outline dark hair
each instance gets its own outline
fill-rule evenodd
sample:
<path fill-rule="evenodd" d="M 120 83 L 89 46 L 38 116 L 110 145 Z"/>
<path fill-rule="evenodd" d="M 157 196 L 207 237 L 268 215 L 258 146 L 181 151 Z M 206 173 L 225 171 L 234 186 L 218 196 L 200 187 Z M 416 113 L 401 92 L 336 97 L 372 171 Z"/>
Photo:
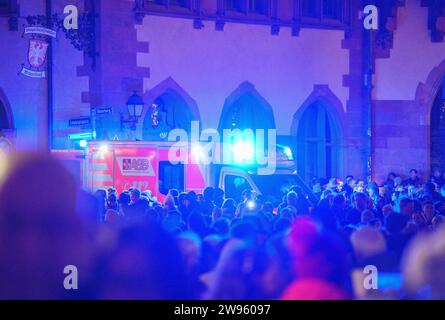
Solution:
<path fill-rule="evenodd" d="M 219 217 L 221 218 L 216 219 L 212 226 L 215 231 L 219 234 L 221 235 L 225 235 L 229 233 L 230 229 L 230 224 L 228 219 L 223 217 Z"/>
<path fill-rule="evenodd" d="M 214 188 L 210 187 L 206 187 L 203 192 L 203 196 L 205 201 L 212 201 L 214 196 Z"/>
<path fill-rule="evenodd" d="M 169 192 L 170 195 L 174 197 L 178 197 L 179 193 L 177 189 L 170 189 Z"/>
<path fill-rule="evenodd" d="M 417 174 L 419 172 L 415 169 L 411 169 L 409 172 L 410 174 L 414 172 L 415 173 Z"/>
<path fill-rule="evenodd" d="M 394 212 L 392 212 L 386 217 L 385 222 L 385 226 L 387 231 L 392 234 L 399 233 L 403 230 L 408 222 L 409 218 L 406 216 L 402 214 Z"/>
<path fill-rule="evenodd" d="M 128 191 L 126 191 L 122 192 L 119 196 L 119 201 L 118 199 L 119 204 L 129 204 L 130 202 L 130 195 Z"/>
<path fill-rule="evenodd" d="M 242 193 L 243 198 L 244 196 L 249 197 L 252 195 L 252 191 L 249 189 L 245 189 Z"/>

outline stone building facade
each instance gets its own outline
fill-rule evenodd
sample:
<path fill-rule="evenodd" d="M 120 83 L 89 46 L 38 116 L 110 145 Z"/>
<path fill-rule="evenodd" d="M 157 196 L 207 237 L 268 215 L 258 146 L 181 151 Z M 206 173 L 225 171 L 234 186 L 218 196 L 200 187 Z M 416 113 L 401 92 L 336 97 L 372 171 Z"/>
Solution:
<path fill-rule="evenodd" d="M 370 1 L 346 0 L 85 0 L 78 1 L 65 0 L 0 0 L 0 38 L 3 44 L 1 52 L 0 101 L 1 134 L 16 150 L 73 149 L 79 147 L 68 135 L 96 131 L 97 139 L 142 140 L 163 140 L 166 136 L 153 129 L 153 113 L 158 111 L 166 129 L 187 126 L 188 120 L 199 120 L 203 128 L 243 127 L 276 128 L 280 140 L 292 145 L 304 177 L 353 175 L 364 178 L 370 171 L 374 179 L 381 181 L 390 170 L 405 175 L 409 169 L 416 168 L 426 177 L 433 165 L 444 165 L 443 132 L 444 122 L 433 120 L 441 117 L 443 78 L 445 74 L 445 1 L 405 0 Z M 19 74 L 23 64 L 27 64 L 29 41 L 24 32 L 31 16 L 54 14 L 63 19 L 65 5 L 77 5 L 81 22 L 78 31 L 67 35 L 61 27 L 52 42 L 46 78 L 32 78 Z M 363 8 L 372 2 L 379 8 L 379 29 L 371 32 L 363 28 Z M 141 117 L 131 124 L 126 103 L 134 91 L 142 96 L 145 104 Z M 91 119 L 83 125 L 72 125 L 75 119 Z M 97 109 L 112 109 L 111 113 L 95 115 Z"/>

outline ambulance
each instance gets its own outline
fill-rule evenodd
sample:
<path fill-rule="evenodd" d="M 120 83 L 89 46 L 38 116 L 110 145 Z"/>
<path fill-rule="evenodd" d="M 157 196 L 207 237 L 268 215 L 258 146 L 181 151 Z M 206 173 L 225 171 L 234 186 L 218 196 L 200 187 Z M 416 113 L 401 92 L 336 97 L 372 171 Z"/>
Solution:
<path fill-rule="evenodd" d="M 218 187 L 224 190 L 227 197 L 239 200 L 242 192 L 246 189 L 252 190 L 256 194 L 263 196 L 277 206 L 290 188 L 295 185 L 299 186 L 310 202 L 316 202 L 315 198 L 310 189 L 298 175 L 296 169 L 296 165 L 290 148 L 282 145 L 276 145 L 275 169 L 273 174 L 261 174 L 262 166 L 255 163 L 235 162 L 227 164 L 203 163 L 199 160 L 203 151 L 198 147 L 190 147 L 187 153 L 187 161 L 171 161 L 171 152 L 174 142 L 124 141 L 90 141 L 83 150 L 56 150 L 52 153 L 63 162 L 67 168 L 77 176 L 80 184 L 87 190 L 93 192 L 100 188 L 115 187 L 119 193 L 132 187 L 151 192 L 152 197 L 162 202 L 171 188 L 186 192 L 193 191 L 200 195 L 207 186 Z M 238 154 L 247 150 L 235 150 L 234 152 Z"/>

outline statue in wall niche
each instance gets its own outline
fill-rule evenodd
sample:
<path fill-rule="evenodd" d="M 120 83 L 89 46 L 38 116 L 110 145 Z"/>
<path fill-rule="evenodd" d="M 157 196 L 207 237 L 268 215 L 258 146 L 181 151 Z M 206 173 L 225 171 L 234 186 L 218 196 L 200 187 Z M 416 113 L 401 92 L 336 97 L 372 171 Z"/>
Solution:
<path fill-rule="evenodd" d="M 163 140 L 167 140 L 168 134 L 172 127 L 167 122 L 168 115 L 166 110 L 158 103 L 154 102 L 151 106 L 149 111 L 150 115 L 149 121 L 144 122 L 143 133 L 143 140 L 156 141 Z"/>

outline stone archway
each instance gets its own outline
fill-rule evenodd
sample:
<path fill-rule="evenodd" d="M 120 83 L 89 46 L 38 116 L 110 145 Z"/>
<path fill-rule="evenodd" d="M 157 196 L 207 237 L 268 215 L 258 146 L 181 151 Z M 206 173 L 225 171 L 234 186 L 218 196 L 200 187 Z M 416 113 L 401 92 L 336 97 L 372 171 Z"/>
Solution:
<path fill-rule="evenodd" d="M 13 130 L 14 126 L 12 111 L 10 105 L 6 96 L 1 88 L 0 89 L 0 130 L 4 131 L 8 131 Z"/>
<path fill-rule="evenodd" d="M 344 110 L 341 102 L 329 88 L 327 85 L 316 85 L 312 93 L 294 115 L 291 130 L 291 134 L 296 137 L 297 143 L 296 154 L 298 170 L 301 176 L 308 182 L 313 176 L 327 178 L 344 176 L 345 168 L 345 151 L 346 131 Z"/>
<path fill-rule="evenodd" d="M 14 127 L 13 116 L 11 108 L 7 98 L 2 89 L 0 87 L 0 157 L 4 156 L 4 155 L 8 154 L 14 150 L 15 131 Z"/>
<path fill-rule="evenodd" d="M 416 91 L 415 101 L 420 108 L 421 122 L 425 127 L 427 131 L 426 136 L 428 137 L 427 142 L 427 159 L 429 170 L 434 163 L 432 160 L 432 144 L 435 141 L 432 141 L 431 126 L 432 125 L 431 121 L 434 114 L 434 108 L 437 103 L 437 99 L 444 84 L 445 70 L 445 58 L 441 63 L 431 70 L 425 82 L 420 82 Z"/>
<path fill-rule="evenodd" d="M 196 101 L 175 81 L 169 77 L 150 90 L 146 92 L 143 96 L 145 103 L 141 118 L 136 127 L 136 135 L 139 140 L 166 140 L 165 132 L 175 128 L 181 128 L 189 131 L 191 121 L 200 121 L 200 114 Z M 165 117 L 161 119 L 159 127 L 154 127 L 150 124 L 154 105 L 160 108 L 159 113 L 160 118 Z"/>
<path fill-rule="evenodd" d="M 267 130 L 276 128 L 273 110 L 272 106 L 260 94 L 252 83 L 246 81 L 241 84 L 225 101 L 221 115 L 218 128 L 221 133 L 223 129 L 262 129 Z"/>

